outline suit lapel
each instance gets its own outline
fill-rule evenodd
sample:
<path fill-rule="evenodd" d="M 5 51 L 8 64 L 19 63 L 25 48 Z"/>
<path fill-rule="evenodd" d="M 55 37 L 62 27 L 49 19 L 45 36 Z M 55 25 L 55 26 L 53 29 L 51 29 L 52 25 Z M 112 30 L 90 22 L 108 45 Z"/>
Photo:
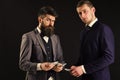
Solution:
<path fill-rule="evenodd" d="M 46 49 L 45 51 L 45 46 L 44 45 L 41 37 L 38 31 L 36 34 L 36 37 L 39 43 L 45 54 L 47 54 Z"/>
<path fill-rule="evenodd" d="M 54 61 L 56 57 L 56 51 L 55 53 L 56 47 L 55 48 L 56 43 L 55 45 L 56 41 L 55 36 L 54 35 L 50 37 L 51 39 L 53 52 L 54 57 Z"/>

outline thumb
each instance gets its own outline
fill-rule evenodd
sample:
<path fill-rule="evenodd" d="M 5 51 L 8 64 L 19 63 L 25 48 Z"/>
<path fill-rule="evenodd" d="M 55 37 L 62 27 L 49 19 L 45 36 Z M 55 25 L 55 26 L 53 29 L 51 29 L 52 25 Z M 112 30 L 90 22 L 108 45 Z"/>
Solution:
<path fill-rule="evenodd" d="M 71 66 L 70 70 L 71 69 L 73 69 L 77 66 Z"/>

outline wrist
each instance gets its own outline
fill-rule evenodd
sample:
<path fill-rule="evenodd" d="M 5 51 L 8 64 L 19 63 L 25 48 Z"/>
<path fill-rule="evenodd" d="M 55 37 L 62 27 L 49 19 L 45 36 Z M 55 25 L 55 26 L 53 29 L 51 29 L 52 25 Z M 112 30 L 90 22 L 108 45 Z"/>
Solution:
<path fill-rule="evenodd" d="M 37 70 L 42 70 L 41 63 L 38 63 L 37 66 Z"/>

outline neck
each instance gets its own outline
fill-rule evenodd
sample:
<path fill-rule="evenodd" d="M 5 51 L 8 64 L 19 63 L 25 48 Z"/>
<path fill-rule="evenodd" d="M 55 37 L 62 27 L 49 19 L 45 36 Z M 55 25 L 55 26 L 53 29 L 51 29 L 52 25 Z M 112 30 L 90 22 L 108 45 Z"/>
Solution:
<path fill-rule="evenodd" d="M 95 15 L 88 24 L 87 22 L 87 26 L 88 25 L 96 19 Z"/>

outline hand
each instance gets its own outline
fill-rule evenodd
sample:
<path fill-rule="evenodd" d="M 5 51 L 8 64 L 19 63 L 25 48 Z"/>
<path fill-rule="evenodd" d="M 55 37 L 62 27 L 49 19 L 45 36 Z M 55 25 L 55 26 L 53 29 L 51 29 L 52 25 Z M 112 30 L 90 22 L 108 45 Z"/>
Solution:
<path fill-rule="evenodd" d="M 76 77 L 78 77 L 82 75 L 83 73 L 82 67 L 80 66 L 73 66 L 69 69 L 71 69 L 71 74 Z"/>
<path fill-rule="evenodd" d="M 43 63 L 42 62 L 40 66 L 42 70 L 47 71 L 51 70 L 55 65 L 54 63 L 46 62 Z"/>
<path fill-rule="evenodd" d="M 59 72 L 63 70 L 64 65 L 60 63 L 57 64 L 57 65 L 53 67 L 53 69 L 54 71 Z"/>

